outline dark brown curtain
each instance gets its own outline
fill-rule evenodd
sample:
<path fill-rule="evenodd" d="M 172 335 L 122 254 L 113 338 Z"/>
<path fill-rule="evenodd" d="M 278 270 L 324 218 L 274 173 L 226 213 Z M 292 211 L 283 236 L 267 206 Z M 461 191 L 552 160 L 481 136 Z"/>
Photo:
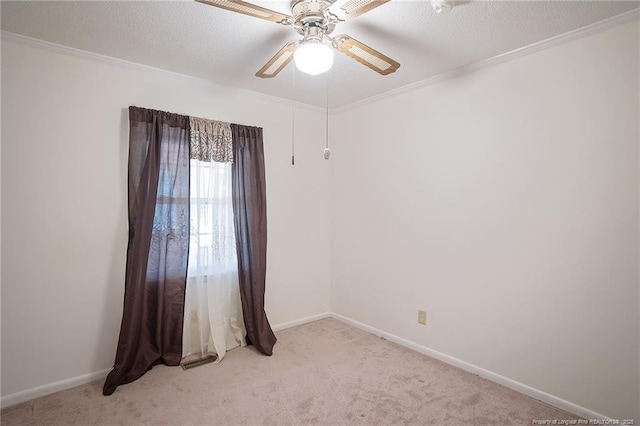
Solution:
<path fill-rule="evenodd" d="M 253 127 L 231 124 L 234 161 L 232 168 L 232 186 L 234 219 L 238 260 L 240 292 L 248 344 L 252 344 L 261 352 L 267 355 L 272 355 L 273 346 L 277 340 L 270 326 L 264 308 L 266 269 L 267 228 L 265 171 L 262 129 Z"/>
<path fill-rule="evenodd" d="M 189 117 L 159 111 L 129 107 L 130 129 L 129 154 L 129 237 L 126 268 L 124 310 L 114 367 L 106 379 L 103 390 L 104 395 L 111 395 L 118 386 L 136 380 L 157 364 L 178 365 L 181 359 L 184 302 L 187 268 L 189 233 Z"/>

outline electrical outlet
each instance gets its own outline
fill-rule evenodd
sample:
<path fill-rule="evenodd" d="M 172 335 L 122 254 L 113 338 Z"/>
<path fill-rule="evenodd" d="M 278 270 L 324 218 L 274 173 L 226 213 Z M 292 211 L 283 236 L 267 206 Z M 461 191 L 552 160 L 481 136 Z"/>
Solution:
<path fill-rule="evenodd" d="M 418 323 L 424 325 L 426 325 L 427 321 L 427 315 L 426 311 L 420 310 L 418 312 Z"/>

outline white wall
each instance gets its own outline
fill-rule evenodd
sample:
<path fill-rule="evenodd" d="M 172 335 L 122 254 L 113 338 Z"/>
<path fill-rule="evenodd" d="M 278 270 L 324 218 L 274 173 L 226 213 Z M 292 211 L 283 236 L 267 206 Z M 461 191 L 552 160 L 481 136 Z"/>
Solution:
<path fill-rule="evenodd" d="M 635 22 L 447 81 L 343 111 L 332 117 L 333 182 L 332 311 L 507 377 L 613 418 L 640 418 L 638 379 L 639 300 L 638 129 L 639 112 L 638 23 Z M 417 325 L 417 309 L 428 310 L 428 326 Z"/>
<path fill-rule="evenodd" d="M 324 134 L 307 134 L 296 142 L 296 166 L 290 166 L 291 104 L 252 94 L 153 71 L 115 66 L 56 53 L 3 40 L 2 47 L 2 297 L 2 396 L 109 368 L 113 365 L 122 309 L 127 233 L 127 189 L 128 105 L 133 105 L 264 127 L 268 214 L 268 267 L 266 309 L 272 326 L 330 310 L 330 221 L 329 217 L 330 164 L 323 159 Z M 296 125 L 324 129 L 324 114 L 320 109 L 296 108 Z"/>

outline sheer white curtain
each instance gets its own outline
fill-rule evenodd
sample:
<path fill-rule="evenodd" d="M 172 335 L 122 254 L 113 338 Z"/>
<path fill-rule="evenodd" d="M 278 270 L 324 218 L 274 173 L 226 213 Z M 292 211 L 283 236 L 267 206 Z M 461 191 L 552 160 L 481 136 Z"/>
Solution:
<path fill-rule="evenodd" d="M 232 203 L 231 170 L 232 162 L 203 161 L 191 159 L 190 218 L 191 228 L 185 308 L 183 340 L 183 357 L 196 354 L 218 356 L 217 363 L 223 358 L 226 351 L 238 346 L 246 346 L 245 338 L 246 332 L 243 319 L 238 280 L 238 272 Z"/>

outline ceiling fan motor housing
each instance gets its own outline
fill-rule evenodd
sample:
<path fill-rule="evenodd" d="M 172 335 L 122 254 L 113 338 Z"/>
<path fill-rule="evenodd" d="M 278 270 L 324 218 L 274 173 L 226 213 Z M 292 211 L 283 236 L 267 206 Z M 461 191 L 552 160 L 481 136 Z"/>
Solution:
<path fill-rule="evenodd" d="M 330 34 L 335 28 L 335 24 L 328 21 L 325 15 L 325 11 L 333 2 L 326 0 L 292 0 L 291 4 L 292 14 L 294 18 L 294 28 L 302 35 L 306 38 L 323 40 L 321 36 Z"/>

